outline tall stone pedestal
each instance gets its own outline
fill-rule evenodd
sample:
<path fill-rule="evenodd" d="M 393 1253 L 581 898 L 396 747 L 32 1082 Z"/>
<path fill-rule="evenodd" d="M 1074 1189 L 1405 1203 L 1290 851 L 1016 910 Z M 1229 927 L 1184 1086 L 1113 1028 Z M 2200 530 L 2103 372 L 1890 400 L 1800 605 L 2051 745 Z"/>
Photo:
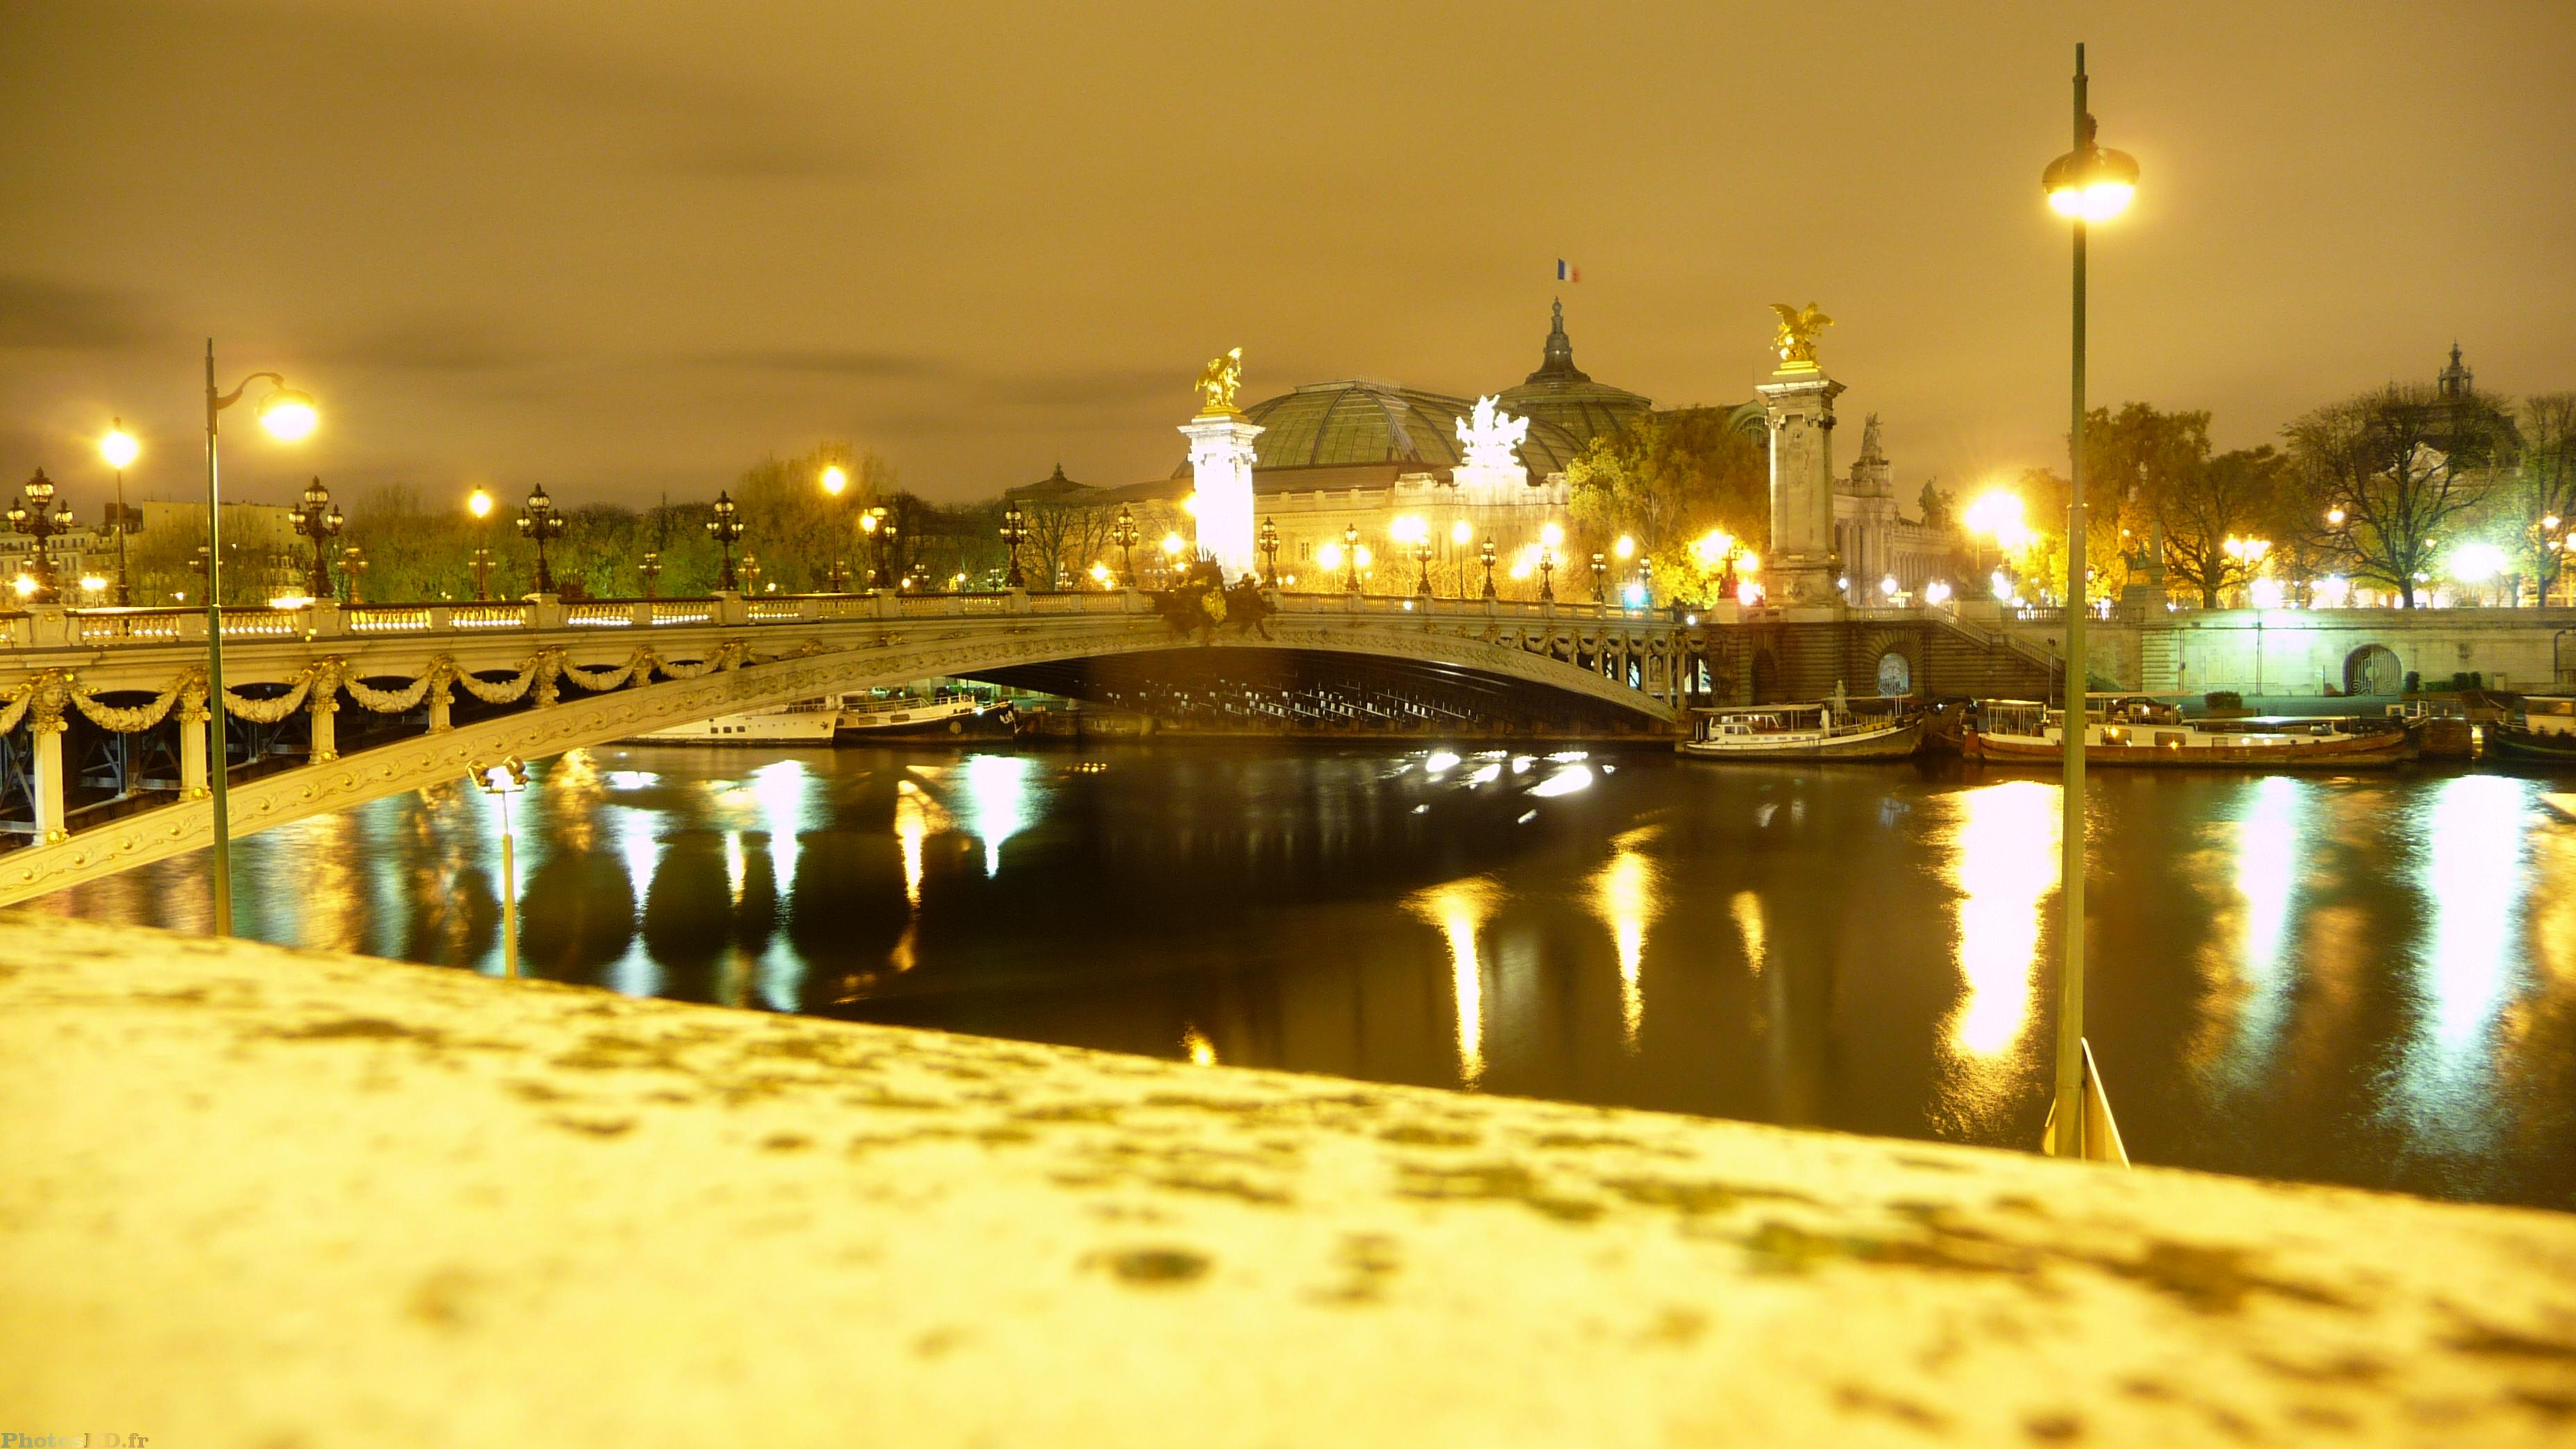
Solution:
<path fill-rule="evenodd" d="M 1770 553 L 1761 562 L 1768 603 L 1785 609 L 1839 608 L 1844 600 L 1835 585 L 1833 473 L 1830 448 L 1834 399 L 1844 388 L 1811 364 L 1792 364 L 1756 388 L 1767 414 L 1770 442 Z"/>
<path fill-rule="evenodd" d="M 1255 456 L 1252 440 L 1264 430 L 1234 412 L 1199 416 L 1178 429 L 1190 440 L 1195 486 L 1195 522 L 1199 551 L 1212 555 L 1228 579 L 1257 573 L 1259 560 L 1256 548 L 1252 472 Z"/>

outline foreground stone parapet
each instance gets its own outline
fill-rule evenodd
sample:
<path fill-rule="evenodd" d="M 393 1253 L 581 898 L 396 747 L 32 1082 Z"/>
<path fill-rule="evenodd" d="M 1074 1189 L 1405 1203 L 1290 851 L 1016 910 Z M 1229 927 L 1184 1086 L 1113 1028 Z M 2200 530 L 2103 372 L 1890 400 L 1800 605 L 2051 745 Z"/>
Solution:
<path fill-rule="evenodd" d="M 146 1435 L 151 1445 L 610 1444 L 1788 1444 L 2565 1443 L 2576 1436 L 2576 1218 L 2151 1170 L 2126 1173 L 2009 1154 L 1241 1071 L 671 1004 L 373 961 L 24 918 L 0 924 L 0 1431 Z"/>

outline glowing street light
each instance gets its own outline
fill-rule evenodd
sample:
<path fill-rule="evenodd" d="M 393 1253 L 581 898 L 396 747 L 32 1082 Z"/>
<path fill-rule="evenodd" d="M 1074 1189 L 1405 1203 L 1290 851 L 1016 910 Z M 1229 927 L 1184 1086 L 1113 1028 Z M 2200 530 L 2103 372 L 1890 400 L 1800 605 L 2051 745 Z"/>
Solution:
<path fill-rule="evenodd" d="M 820 475 L 820 485 L 827 496 L 838 498 L 848 486 L 849 479 L 847 471 L 838 464 L 825 466 Z"/>
<path fill-rule="evenodd" d="M 273 437 L 293 443 L 311 435 L 318 423 L 318 411 L 311 396 L 288 386 L 281 374 L 268 371 L 252 373 L 228 393 L 217 388 L 214 343 L 210 337 L 205 352 L 205 408 L 208 514 L 206 610 L 208 662 L 208 783 L 211 810 L 210 853 L 214 935 L 232 935 L 232 899 L 229 842 L 228 777 L 230 757 L 222 666 L 220 494 L 219 481 L 219 414 L 239 402 L 251 383 L 264 380 L 272 386 L 256 409 L 262 425 Z"/>
<path fill-rule="evenodd" d="M 123 429 L 120 417 L 112 419 L 111 428 L 100 441 L 102 456 L 115 472 L 115 527 L 117 556 L 114 603 L 119 608 L 132 604 L 127 563 L 127 536 L 134 531 L 135 520 L 127 513 L 122 490 L 123 473 L 139 456 L 139 441 Z"/>
<path fill-rule="evenodd" d="M 487 519 L 493 511 L 494 501 L 491 494 L 485 488 L 477 487 L 468 495 L 467 508 L 470 515 L 477 520 Z"/>
<path fill-rule="evenodd" d="M 1617 537 L 1613 545 L 1612 552 L 1615 558 L 1623 563 L 1635 556 L 1637 546 L 1633 537 L 1623 533 Z"/>
<path fill-rule="evenodd" d="M 2042 187 L 2052 210 L 2072 221 L 2071 408 L 2065 659 L 2076 662 L 2065 670 L 2060 891 L 2062 967 L 2051 1154 L 2075 1159 L 2107 1155 L 2108 1144 L 2088 1143 L 2084 1117 L 2088 1052 L 2083 1036 L 2085 893 L 2085 747 L 2087 738 L 2085 621 L 2088 613 L 2083 463 L 2086 414 L 2086 254 L 2088 225 L 2120 215 L 2134 195 L 2140 170 L 2133 157 L 2098 146 L 2096 122 L 2089 109 L 2083 45 L 2077 45 L 2073 85 L 2073 149 L 2045 167 Z"/>
<path fill-rule="evenodd" d="M 738 585 L 732 553 L 733 547 L 741 538 L 746 529 L 745 521 L 739 515 L 739 505 L 729 498 L 729 491 L 720 489 L 719 497 L 712 506 L 712 515 L 705 524 L 708 535 L 720 545 L 720 573 L 717 587 L 719 592 L 737 591 Z"/>

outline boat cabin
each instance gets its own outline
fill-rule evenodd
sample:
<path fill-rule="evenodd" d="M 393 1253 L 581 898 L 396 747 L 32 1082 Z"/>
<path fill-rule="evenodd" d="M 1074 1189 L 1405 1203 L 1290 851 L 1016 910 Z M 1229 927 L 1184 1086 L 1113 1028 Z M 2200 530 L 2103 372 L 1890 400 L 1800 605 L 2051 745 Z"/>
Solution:
<path fill-rule="evenodd" d="M 2522 700 L 2523 727 L 2534 735 L 2576 736 L 2576 696 L 2557 696 L 2529 695 Z"/>

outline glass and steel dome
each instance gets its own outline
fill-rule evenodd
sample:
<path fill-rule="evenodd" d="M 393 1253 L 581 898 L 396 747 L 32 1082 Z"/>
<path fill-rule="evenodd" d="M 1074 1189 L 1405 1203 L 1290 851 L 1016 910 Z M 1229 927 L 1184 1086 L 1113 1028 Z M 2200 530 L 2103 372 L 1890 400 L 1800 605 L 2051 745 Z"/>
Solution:
<path fill-rule="evenodd" d="M 1651 411 L 1653 403 L 1646 397 L 1593 380 L 1574 366 L 1570 340 L 1565 330 L 1561 300 L 1555 306 L 1551 330 L 1544 344 L 1542 365 L 1521 384 L 1500 393 L 1501 406 L 1509 414 L 1534 418 L 1533 436 L 1541 423 L 1562 432 L 1579 447 L 1602 435 L 1616 431 Z"/>
<path fill-rule="evenodd" d="M 1245 407 L 1245 419 L 1264 428 L 1254 445 L 1261 470 L 1395 463 L 1432 471 L 1446 471 L 1463 461 L 1455 425 L 1474 411 L 1470 400 L 1405 388 L 1389 382 L 1355 379 L 1309 384 Z M 1519 455 L 1534 480 L 1565 469 L 1580 446 L 1554 424 L 1536 420 Z M 1186 461 L 1174 476 L 1189 473 Z"/>

